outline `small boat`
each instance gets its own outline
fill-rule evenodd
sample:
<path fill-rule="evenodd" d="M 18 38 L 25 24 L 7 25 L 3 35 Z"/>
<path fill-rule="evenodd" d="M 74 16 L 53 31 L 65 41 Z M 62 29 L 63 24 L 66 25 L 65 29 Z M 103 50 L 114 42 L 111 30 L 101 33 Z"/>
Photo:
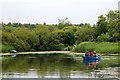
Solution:
<path fill-rule="evenodd" d="M 90 60 L 86 59 L 85 59 L 84 58 L 83 63 L 86 64 L 94 62 L 100 62 L 101 60 L 89 59 Z"/>
<path fill-rule="evenodd" d="M 17 51 L 15 50 L 10 50 L 10 53 L 17 53 Z"/>
<path fill-rule="evenodd" d="M 16 57 L 17 55 L 17 51 L 15 50 L 10 50 L 10 55 L 11 53 L 12 57 Z"/>
<path fill-rule="evenodd" d="M 101 56 L 92 57 L 90 56 L 83 56 L 81 57 L 85 60 L 100 60 L 101 58 Z"/>

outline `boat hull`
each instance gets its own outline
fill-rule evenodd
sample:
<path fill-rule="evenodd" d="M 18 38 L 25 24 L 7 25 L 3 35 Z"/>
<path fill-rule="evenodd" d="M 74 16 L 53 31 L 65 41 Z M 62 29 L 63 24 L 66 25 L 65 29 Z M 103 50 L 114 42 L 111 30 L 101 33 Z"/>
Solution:
<path fill-rule="evenodd" d="M 101 58 L 101 56 L 92 57 L 88 56 L 83 56 L 81 57 L 85 60 L 100 60 Z"/>

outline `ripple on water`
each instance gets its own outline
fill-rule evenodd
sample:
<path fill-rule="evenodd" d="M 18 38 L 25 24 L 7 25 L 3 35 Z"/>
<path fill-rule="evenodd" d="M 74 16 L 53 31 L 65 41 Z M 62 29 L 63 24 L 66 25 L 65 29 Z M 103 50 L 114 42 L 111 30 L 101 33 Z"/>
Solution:
<path fill-rule="evenodd" d="M 106 78 L 110 77 L 108 78 L 118 78 L 118 74 L 119 72 L 118 71 L 120 67 L 108 67 L 110 68 L 105 68 L 101 70 L 96 70 L 93 72 L 90 73 L 95 73 L 97 75 L 102 75 L 102 77 Z"/>

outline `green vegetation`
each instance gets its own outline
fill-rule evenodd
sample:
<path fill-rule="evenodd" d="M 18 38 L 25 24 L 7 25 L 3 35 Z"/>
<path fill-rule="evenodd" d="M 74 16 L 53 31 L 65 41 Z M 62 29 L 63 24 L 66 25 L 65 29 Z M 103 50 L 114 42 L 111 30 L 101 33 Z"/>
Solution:
<path fill-rule="evenodd" d="M 102 42 L 100 44 L 99 42 L 95 43 L 97 42 L 83 42 L 79 44 L 75 47 L 74 51 L 79 52 L 92 51 L 94 50 L 99 53 L 116 53 L 120 52 L 118 48 L 118 43 Z"/>
<path fill-rule="evenodd" d="M 9 52 L 9 50 L 11 50 L 16 49 L 12 46 L 4 45 L 0 46 L 2 47 L 2 52 Z"/>
<path fill-rule="evenodd" d="M 111 53 L 117 53 L 118 51 L 114 45 L 117 45 L 116 42 L 118 42 L 120 39 L 120 33 L 119 35 L 120 29 L 119 30 L 120 22 L 120 18 L 119 20 L 120 15 L 118 11 L 114 10 L 116 11 L 111 11 L 105 16 L 102 15 L 98 17 L 98 21 L 96 24 L 92 25 L 91 25 L 88 23 L 72 24 L 68 19 L 68 18 L 58 20 L 58 24 L 48 25 L 48 24 L 44 22 L 43 24 L 30 24 L 12 23 L 10 22 L 6 24 L 5 23 L 1 23 L 3 27 L 4 28 L 0 29 L 0 33 L 2 30 L 2 43 L 3 45 L 2 52 L 6 52 L 12 49 L 16 49 L 18 51 L 38 51 L 63 50 L 73 50 L 74 46 L 78 45 L 79 46 L 78 44 L 84 44 L 80 42 L 87 42 L 85 41 L 92 42 L 109 42 L 109 44 L 106 43 L 105 44 L 101 43 L 100 45 L 105 45 L 107 44 L 109 47 L 106 46 L 107 49 L 103 50 L 104 48 L 100 50 L 99 51 L 100 47 L 98 47 L 92 46 L 93 44 L 94 43 L 89 43 L 89 47 L 91 45 L 92 47 L 94 49 L 93 47 L 95 47 L 96 51 L 100 52 Z M 109 46 L 113 45 L 112 47 Z M 77 51 L 76 48 L 75 51 Z M 113 43 L 110 43 L 111 42 Z"/>

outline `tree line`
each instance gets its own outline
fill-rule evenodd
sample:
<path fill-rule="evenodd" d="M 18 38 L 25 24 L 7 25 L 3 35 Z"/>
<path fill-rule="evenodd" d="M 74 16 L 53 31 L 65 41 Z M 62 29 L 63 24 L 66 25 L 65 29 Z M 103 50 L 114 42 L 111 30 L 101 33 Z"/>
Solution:
<path fill-rule="evenodd" d="M 2 43 L 3 47 L 2 52 L 8 51 L 10 49 L 15 49 L 19 51 L 37 51 L 54 50 L 65 50 L 67 46 L 68 47 L 77 45 L 82 42 L 88 41 L 93 42 L 118 42 L 120 39 L 120 33 L 119 35 L 120 29 L 119 30 L 120 24 L 120 15 L 119 11 L 115 10 L 111 10 L 105 15 L 100 15 L 96 24 L 92 25 L 91 25 L 88 23 L 72 24 L 69 20 L 68 18 L 63 19 L 59 19 L 57 24 L 48 25 L 48 24 L 44 22 L 43 24 L 30 24 L 12 23 L 10 22 L 6 24 L 5 23 L 1 23 L 2 27 L 2 29 L 0 29 L 0 32 L 2 32 Z M 10 48 L 7 50 L 4 49 L 8 47 Z"/>

